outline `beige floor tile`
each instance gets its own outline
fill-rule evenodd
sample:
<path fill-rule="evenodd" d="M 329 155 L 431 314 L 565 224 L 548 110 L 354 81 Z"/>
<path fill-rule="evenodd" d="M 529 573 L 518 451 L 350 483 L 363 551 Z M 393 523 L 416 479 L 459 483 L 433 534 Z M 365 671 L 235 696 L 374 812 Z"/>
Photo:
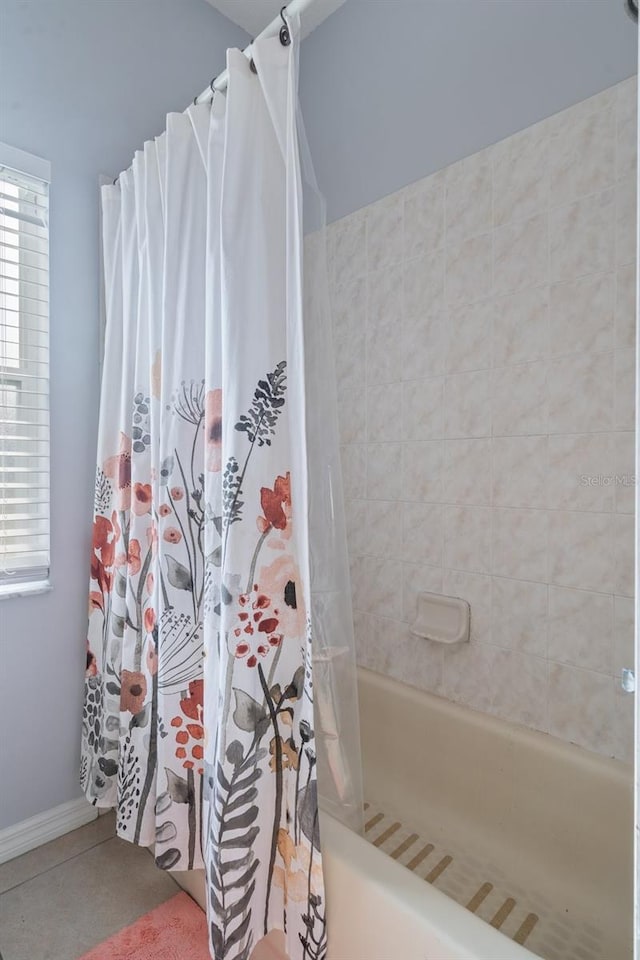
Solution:
<path fill-rule="evenodd" d="M 177 893 L 179 889 L 169 875 L 157 869 L 148 851 L 113 837 L 48 871 L 13 888 L 0 896 L 0 950 L 3 960 L 75 960 L 89 949 Z"/>
<path fill-rule="evenodd" d="M 108 839 L 115 836 L 115 815 L 111 813 L 99 817 L 96 820 L 5 863 L 0 866 L 0 894 L 51 869 Z"/>

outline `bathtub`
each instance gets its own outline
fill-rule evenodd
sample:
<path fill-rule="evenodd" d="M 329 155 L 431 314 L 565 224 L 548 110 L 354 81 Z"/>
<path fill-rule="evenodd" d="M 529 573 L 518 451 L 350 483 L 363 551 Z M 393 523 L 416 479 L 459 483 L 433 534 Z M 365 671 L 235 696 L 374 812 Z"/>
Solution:
<path fill-rule="evenodd" d="M 524 960 L 538 956 L 550 960 L 626 960 L 632 956 L 632 885 L 633 797 L 631 768 L 544 735 L 464 708 L 363 669 L 358 672 L 365 795 L 365 838 L 356 835 L 323 811 L 321 823 L 330 928 L 328 960 Z M 204 906 L 204 878 L 195 874 L 175 874 L 177 880 Z M 276 948 L 263 960 L 278 960 Z"/>

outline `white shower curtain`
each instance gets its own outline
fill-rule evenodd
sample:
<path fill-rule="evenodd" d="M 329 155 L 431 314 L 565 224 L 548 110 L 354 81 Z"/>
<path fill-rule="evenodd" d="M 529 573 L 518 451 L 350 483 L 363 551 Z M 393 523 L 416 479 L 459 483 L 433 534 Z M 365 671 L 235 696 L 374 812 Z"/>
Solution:
<path fill-rule="evenodd" d="M 302 291 L 302 198 L 297 119 L 297 22 L 291 23 L 292 45 L 273 38 L 255 43 L 255 73 L 239 50 L 228 52 L 228 93 L 168 117 L 166 133 L 136 154 L 132 168 L 103 190 L 104 250 L 107 316 L 94 518 L 81 779 L 87 797 L 98 806 L 116 806 L 118 835 L 155 848 L 156 863 L 165 869 L 207 869 L 211 953 L 215 960 L 249 960 L 260 940 L 274 929 L 286 931 L 286 949 L 292 960 L 325 957 L 327 933 L 318 818 L 317 770 L 321 766 L 332 808 L 343 806 L 345 818 L 356 824 L 361 802 L 356 750 L 342 746 L 339 727 L 349 719 L 344 743 L 357 743 L 353 657 L 349 620 L 338 623 L 349 581 L 332 585 L 309 540 L 309 462 L 314 464 L 313 490 L 321 490 L 324 465 L 309 441 Z M 344 570 L 344 539 L 339 531 L 330 541 L 337 570 Z M 321 663 L 322 690 L 314 713 L 313 661 Z M 333 468 L 335 451 L 327 451 L 327 471 Z"/>

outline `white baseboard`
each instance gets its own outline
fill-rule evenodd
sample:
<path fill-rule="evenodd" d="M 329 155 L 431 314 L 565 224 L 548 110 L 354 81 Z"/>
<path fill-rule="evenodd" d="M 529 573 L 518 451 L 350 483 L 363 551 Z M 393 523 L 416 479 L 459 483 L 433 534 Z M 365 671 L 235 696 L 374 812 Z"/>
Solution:
<path fill-rule="evenodd" d="M 58 806 L 0 831 L 0 863 L 3 863 L 31 850 L 81 826 L 97 818 L 98 810 L 82 797 Z"/>

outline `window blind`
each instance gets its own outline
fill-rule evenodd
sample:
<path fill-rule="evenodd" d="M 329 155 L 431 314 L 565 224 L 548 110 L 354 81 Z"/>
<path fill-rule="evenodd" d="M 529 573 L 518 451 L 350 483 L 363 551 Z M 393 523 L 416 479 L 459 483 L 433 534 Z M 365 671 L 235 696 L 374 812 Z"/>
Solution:
<path fill-rule="evenodd" d="M 49 291 L 48 182 L 28 173 L 0 164 L 0 592 L 13 585 L 47 580 L 49 572 Z"/>

